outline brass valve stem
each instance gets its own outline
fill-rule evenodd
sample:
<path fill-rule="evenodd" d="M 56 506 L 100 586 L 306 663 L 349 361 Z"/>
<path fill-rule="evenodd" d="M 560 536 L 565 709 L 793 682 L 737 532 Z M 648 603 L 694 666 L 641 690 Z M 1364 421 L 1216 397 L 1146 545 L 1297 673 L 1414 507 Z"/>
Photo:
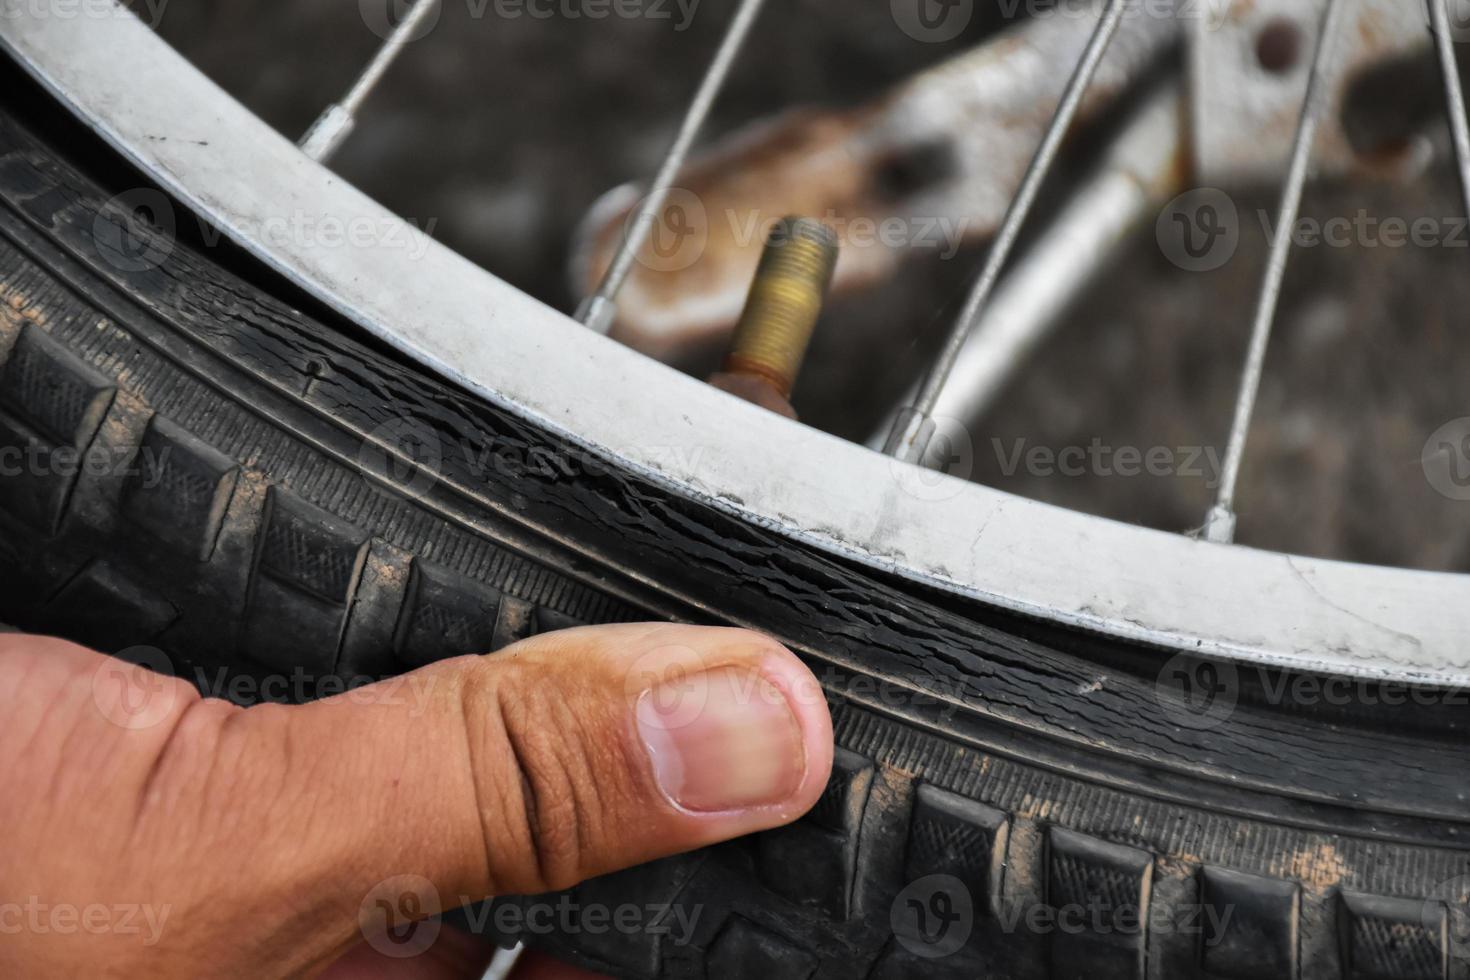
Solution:
<path fill-rule="evenodd" d="M 788 216 L 777 223 L 769 235 L 723 365 L 723 373 L 710 380 L 718 386 L 763 405 L 767 398 L 751 398 L 747 392 L 753 381 L 770 388 L 782 403 L 789 399 L 823 303 L 840 248 L 836 234 L 819 220 Z M 782 414 L 791 414 L 788 406 Z"/>

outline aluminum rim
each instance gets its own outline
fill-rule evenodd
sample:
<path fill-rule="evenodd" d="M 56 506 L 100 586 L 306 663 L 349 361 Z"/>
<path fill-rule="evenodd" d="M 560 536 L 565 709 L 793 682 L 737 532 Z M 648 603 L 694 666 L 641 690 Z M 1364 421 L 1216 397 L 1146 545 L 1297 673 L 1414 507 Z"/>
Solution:
<path fill-rule="evenodd" d="M 992 605 L 1113 637 L 1262 664 L 1438 684 L 1470 681 L 1470 576 L 1368 566 L 1210 543 L 1072 512 L 899 462 L 745 404 L 591 332 L 426 237 L 303 153 L 216 86 L 123 7 L 112 16 L 77 16 L 58 0 L 17 5 L 0 17 L 0 42 L 55 96 L 162 187 L 278 272 L 424 366 L 534 423 L 683 494 L 824 550 Z M 286 214 L 304 221 L 356 215 L 391 231 L 370 243 L 328 247 L 259 233 Z"/>

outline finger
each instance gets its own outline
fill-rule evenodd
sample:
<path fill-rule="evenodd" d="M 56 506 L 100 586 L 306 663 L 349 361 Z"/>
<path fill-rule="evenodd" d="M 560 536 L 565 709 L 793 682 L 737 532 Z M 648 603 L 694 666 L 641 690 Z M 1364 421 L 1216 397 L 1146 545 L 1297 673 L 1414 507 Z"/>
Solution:
<path fill-rule="evenodd" d="M 77 793 L 56 802 L 55 812 L 106 813 L 125 826 L 127 846 L 98 859 L 133 893 L 151 881 L 181 934 L 189 922 L 220 925 L 222 907 L 272 927 L 257 949 L 281 970 L 319 969 L 374 929 L 397 935 L 407 921 L 493 895 L 557 891 L 588 877 L 788 822 L 812 806 L 825 785 L 833 752 L 830 722 L 817 682 L 797 658 L 769 639 L 747 631 L 664 625 L 622 625 L 574 630 L 533 638 L 492 657 L 462 657 L 308 706 L 236 708 L 129 668 L 158 711 L 124 727 L 95 721 L 129 698 L 112 684 L 80 683 L 99 707 L 88 731 L 70 727 L 55 752 L 33 751 L 38 781 Z M 117 673 L 117 662 L 70 648 L 52 664 L 80 656 L 91 674 Z M 30 731 L 44 742 L 48 722 L 37 714 Z M 231 948 L 250 948 L 234 922 Z M 100 764 L 109 775 L 102 787 L 91 776 Z"/>
<path fill-rule="evenodd" d="M 240 715 L 234 737 L 260 767 L 282 762 L 281 746 L 316 746 L 321 758 L 334 760 L 289 790 L 335 832 L 322 854 L 356 860 L 373 879 L 411 869 L 457 897 L 555 891 L 595 875 L 786 822 L 812 805 L 825 784 L 831 753 L 830 723 L 814 679 L 796 657 L 766 638 L 746 631 L 636 625 L 574 630 L 529 640 L 491 658 L 459 658 L 383 685 L 368 695 Z M 274 806 L 261 809 L 260 819 L 279 819 Z M 299 867 L 291 877 L 295 889 L 303 882 Z"/>

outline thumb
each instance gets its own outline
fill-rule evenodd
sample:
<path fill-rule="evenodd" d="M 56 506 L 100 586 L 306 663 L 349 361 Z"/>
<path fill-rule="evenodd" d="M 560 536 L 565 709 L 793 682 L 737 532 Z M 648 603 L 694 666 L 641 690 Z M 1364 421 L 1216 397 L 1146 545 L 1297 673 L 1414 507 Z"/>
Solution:
<path fill-rule="evenodd" d="M 490 657 L 462 657 L 381 685 L 379 690 L 258 716 L 259 731 L 239 734 L 271 759 L 270 745 L 316 746 L 329 765 L 314 768 L 314 782 L 301 784 L 299 802 L 348 839 L 333 847 L 361 855 L 370 876 L 411 869 L 450 893 L 473 895 L 526 894 L 558 890 L 599 874 L 788 822 L 813 805 L 826 783 L 833 748 L 830 723 L 819 685 L 797 658 L 768 638 L 747 631 L 660 625 L 581 628 L 535 638 Z"/>
<path fill-rule="evenodd" d="M 146 869 L 127 871 L 173 906 L 176 931 L 190 947 L 220 949 L 209 929 L 228 926 L 230 948 L 266 952 L 286 970 L 320 965 L 359 937 L 359 919 L 377 888 L 409 878 L 427 883 L 422 915 L 498 894 L 530 894 L 563 889 L 585 878 L 788 822 L 812 806 L 825 786 L 832 758 L 832 731 L 820 686 L 796 657 L 768 638 L 747 631 L 670 625 L 623 625 L 576 629 L 530 639 L 491 657 L 461 657 L 310 705 L 237 707 L 178 693 L 152 726 L 110 727 L 123 746 L 109 758 L 109 806 L 130 817 L 127 852 Z M 109 697 L 114 686 L 92 684 L 92 698 Z M 190 937 L 189 909 L 196 910 L 199 933 Z M 98 807 L 95 785 L 86 806 Z"/>

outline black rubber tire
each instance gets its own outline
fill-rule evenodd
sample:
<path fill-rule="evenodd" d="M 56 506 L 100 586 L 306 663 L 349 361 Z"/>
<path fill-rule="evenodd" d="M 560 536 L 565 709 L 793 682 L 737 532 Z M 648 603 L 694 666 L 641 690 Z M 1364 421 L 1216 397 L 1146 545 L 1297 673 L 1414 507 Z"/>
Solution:
<path fill-rule="evenodd" d="M 1469 977 L 1466 709 L 1446 695 L 1433 708 L 1329 718 L 1252 698 L 1253 684 L 1228 685 L 1214 704 L 1176 699 L 1163 654 L 1072 634 L 886 579 L 641 481 L 350 337 L 347 326 L 277 299 L 291 292 L 220 245 L 206 254 L 150 229 L 8 112 L 0 113 L 0 449 L 31 453 L 30 473 L 0 477 L 0 620 L 158 663 L 234 698 L 302 697 L 575 623 L 675 617 L 765 629 L 801 652 L 827 684 L 839 743 L 836 769 L 823 802 L 795 826 L 581 885 L 552 916 L 520 917 L 525 940 L 609 973 L 636 978 L 1074 977 L 1429 978 Z M 624 904 L 677 906 L 663 927 L 621 932 L 587 910 Z M 72 473 L 61 450 L 127 464 Z M 417 456 L 417 467 L 376 448 L 380 442 Z M 109 163 L 110 191 L 132 179 Z M 535 898 L 500 904 L 523 913 Z"/>

